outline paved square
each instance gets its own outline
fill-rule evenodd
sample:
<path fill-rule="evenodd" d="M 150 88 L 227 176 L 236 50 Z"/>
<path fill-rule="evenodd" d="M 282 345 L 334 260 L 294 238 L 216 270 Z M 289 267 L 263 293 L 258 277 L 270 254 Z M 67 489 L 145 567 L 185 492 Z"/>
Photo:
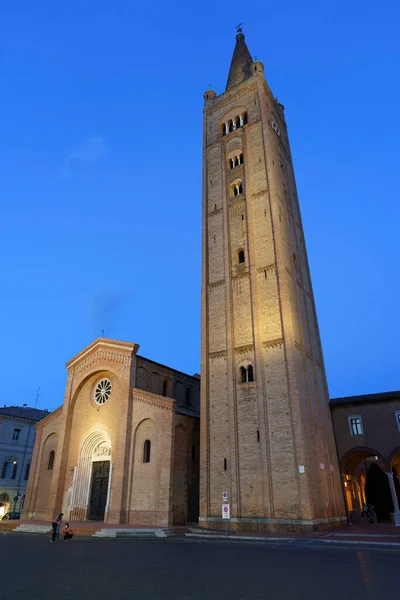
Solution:
<path fill-rule="evenodd" d="M 143 600 L 147 599 L 170 600 L 226 599 L 233 600 L 295 600 L 299 599 L 332 600 L 385 600 L 398 597 L 400 580 L 399 566 L 400 553 L 392 552 L 322 547 L 303 547 L 283 545 L 265 545 L 219 542 L 108 540 L 97 540 L 78 538 L 67 544 L 61 540 L 52 546 L 47 537 L 11 534 L 0 536 L 1 576 L 2 598 L 29 599 L 86 600 Z"/>

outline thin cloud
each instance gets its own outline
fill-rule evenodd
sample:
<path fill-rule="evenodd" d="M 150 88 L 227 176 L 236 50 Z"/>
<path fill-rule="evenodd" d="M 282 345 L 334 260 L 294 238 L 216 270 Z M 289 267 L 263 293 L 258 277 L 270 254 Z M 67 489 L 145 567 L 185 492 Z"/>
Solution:
<path fill-rule="evenodd" d="M 61 173 L 63 175 L 67 175 L 71 174 L 72 167 L 74 163 L 94 163 L 107 154 L 108 150 L 104 141 L 101 136 L 94 136 L 89 138 L 76 150 L 72 152 L 66 157 Z"/>

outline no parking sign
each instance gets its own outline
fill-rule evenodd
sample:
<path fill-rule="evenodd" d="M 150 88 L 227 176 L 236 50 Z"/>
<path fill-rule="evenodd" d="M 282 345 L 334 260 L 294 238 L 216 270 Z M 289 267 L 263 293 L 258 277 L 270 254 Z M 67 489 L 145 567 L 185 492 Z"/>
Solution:
<path fill-rule="evenodd" d="M 223 504 L 222 507 L 222 519 L 229 519 L 230 517 L 230 505 L 228 504 Z"/>

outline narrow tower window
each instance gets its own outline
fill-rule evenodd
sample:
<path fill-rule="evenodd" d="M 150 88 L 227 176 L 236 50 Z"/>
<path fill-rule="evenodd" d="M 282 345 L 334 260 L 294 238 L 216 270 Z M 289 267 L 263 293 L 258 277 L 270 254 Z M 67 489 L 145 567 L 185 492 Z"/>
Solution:
<path fill-rule="evenodd" d="M 224 471 L 227 471 L 227 460 L 228 459 L 224 458 Z"/>
<path fill-rule="evenodd" d="M 54 460 L 55 456 L 55 452 L 53 451 L 51 451 L 49 455 L 48 466 L 48 470 L 53 470 Z"/>
<path fill-rule="evenodd" d="M 244 250 L 239 250 L 238 253 L 238 263 L 240 264 L 245 263 L 245 255 Z"/>
<path fill-rule="evenodd" d="M 150 463 L 151 449 L 151 444 L 150 440 L 146 440 L 144 443 L 143 459 L 143 463 Z"/>
<path fill-rule="evenodd" d="M 260 442 L 260 433 L 258 429 L 257 432 L 257 442 Z"/>
<path fill-rule="evenodd" d="M 247 380 L 247 375 L 246 370 L 244 366 L 242 366 L 241 368 L 240 366 L 241 379 L 242 383 L 245 383 Z"/>

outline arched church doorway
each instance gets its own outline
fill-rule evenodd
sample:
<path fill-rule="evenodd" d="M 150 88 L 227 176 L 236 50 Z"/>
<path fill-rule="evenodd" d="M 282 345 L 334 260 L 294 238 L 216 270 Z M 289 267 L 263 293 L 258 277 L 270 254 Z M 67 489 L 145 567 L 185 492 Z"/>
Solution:
<path fill-rule="evenodd" d="M 92 467 L 92 473 L 90 491 L 89 509 L 88 516 L 88 520 L 97 521 L 103 521 L 104 519 L 107 501 L 109 480 L 110 468 L 110 460 L 105 461 L 94 461 Z"/>
<path fill-rule="evenodd" d="M 85 520 L 104 521 L 108 512 L 110 495 L 112 471 L 111 454 L 111 442 L 106 432 L 96 431 L 87 436 L 82 445 L 78 466 L 74 470 L 69 516 L 70 520 L 81 521 Z"/>
<path fill-rule="evenodd" d="M 371 463 L 367 469 L 365 488 L 366 502 L 373 505 L 378 521 L 390 521 L 390 514 L 394 511 L 389 484 L 387 476 L 377 464 Z"/>

